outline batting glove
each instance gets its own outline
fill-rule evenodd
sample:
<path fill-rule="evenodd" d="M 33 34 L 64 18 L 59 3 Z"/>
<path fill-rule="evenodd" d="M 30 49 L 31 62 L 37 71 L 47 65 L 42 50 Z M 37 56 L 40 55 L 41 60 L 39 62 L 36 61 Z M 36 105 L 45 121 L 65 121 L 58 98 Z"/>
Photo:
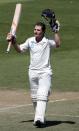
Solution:
<path fill-rule="evenodd" d="M 60 24 L 58 20 L 54 21 L 56 22 L 49 21 L 51 22 L 49 23 L 51 28 L 53 32 L 57 33 L 60 29 Z"/>
<path fill-rule="evenodd" d="M 6 39 L 9 43 L 11 41 L 13 45 L 16 41 L 16 35 L 13 35 L 10 33 L 9 32 Z"/>

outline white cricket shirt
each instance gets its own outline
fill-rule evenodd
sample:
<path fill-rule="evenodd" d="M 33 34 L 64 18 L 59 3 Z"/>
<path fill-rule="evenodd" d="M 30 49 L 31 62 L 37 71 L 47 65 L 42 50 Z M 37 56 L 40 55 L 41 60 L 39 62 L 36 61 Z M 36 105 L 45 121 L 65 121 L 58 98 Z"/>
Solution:
<path fill-rule="evenodd" d="M 39 42 L 38 43 L 35 39 L 35 37 L 30 37 L 32 38 L 28 38 L 24 43 L 20 45 L 20 48 L 22 52 L 23 52 L 27 51 L 25 50 L 29 48 L 30 52 L 30 62 L 29 69 L 34 70 L 51 70 L 50 59 L 50 50 L 51 46 L 55 48 L 56 46 L 56 44 L 54 40 L 49 39 L 45 37 L 43 37 L 43 39 Z"/>

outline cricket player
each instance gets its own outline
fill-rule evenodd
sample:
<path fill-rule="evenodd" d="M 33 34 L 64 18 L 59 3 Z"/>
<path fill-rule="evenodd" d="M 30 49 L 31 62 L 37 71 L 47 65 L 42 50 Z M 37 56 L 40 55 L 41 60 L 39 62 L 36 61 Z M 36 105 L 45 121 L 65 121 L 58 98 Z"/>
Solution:
<path fill-rule="evenodd" d="M 41 127 L 45 125 L 45 118 L 46 106 L 48 101 L 48 97 L 50 93 L 51 82 L 52 72 L 51 66 L 50 63 L 50 49 L 53 48 L 58 48 L 60 45 L 60 37 L 58 31 L 59 33 L 59 25 L 60 24 L 56 23 L 57 26 L 56 27 L 52 27 L 52 29 L 54 33 L 51 35 L 55 35 L 51 37 L 53 38 L 51 39 L 50 39 L 46 37 L 45 36 L 46 27 L 44 23 L 42 22 L 37 22 L 34 27 L 34 36 L 27 39 L 24 43 L 20 44 L 20 45 L 16 43 L 16 40 L 14 36 L 13 37 L 11 33 L 8 33 L 7 37 L 9 42 L 10 41 L 11 41 L 13 45 L 17 52 L 22 53 L 28 50 L 26 49 L 29 49 L 30 53 L 30 58 L 29 73 L 29 80 L 30 84 L 31 96 L 34 108 L 35 109 L 34 124 L 37 127 Z"/>

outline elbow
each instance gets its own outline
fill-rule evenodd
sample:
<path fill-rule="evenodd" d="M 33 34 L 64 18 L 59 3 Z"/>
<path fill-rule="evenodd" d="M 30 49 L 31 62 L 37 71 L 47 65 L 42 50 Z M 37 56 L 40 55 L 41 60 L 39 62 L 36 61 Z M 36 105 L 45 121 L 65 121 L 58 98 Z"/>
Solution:
<path fill-rule="evenodd" d="M 60 46 L 60 41 L 58 42 L 56 42 L 56 48 L 59 48 Z"/>
<path fill-rule="evenodd" d="M 56 45 L 56 48 L 59 48 L 60 46 L 61 45 Z"/>

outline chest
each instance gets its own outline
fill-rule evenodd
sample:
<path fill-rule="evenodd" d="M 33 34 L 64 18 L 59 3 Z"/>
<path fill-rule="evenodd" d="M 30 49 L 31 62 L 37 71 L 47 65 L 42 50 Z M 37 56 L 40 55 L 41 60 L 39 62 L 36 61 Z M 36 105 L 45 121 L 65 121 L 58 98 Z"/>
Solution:
<path fill-rule="evenodd" d="M 48 44 L 47 42 L 39 43 L 31 42 L 30 45 L 30 51 L 34 53 L 38 52 L 42 52 L 47 48 Z"/>

